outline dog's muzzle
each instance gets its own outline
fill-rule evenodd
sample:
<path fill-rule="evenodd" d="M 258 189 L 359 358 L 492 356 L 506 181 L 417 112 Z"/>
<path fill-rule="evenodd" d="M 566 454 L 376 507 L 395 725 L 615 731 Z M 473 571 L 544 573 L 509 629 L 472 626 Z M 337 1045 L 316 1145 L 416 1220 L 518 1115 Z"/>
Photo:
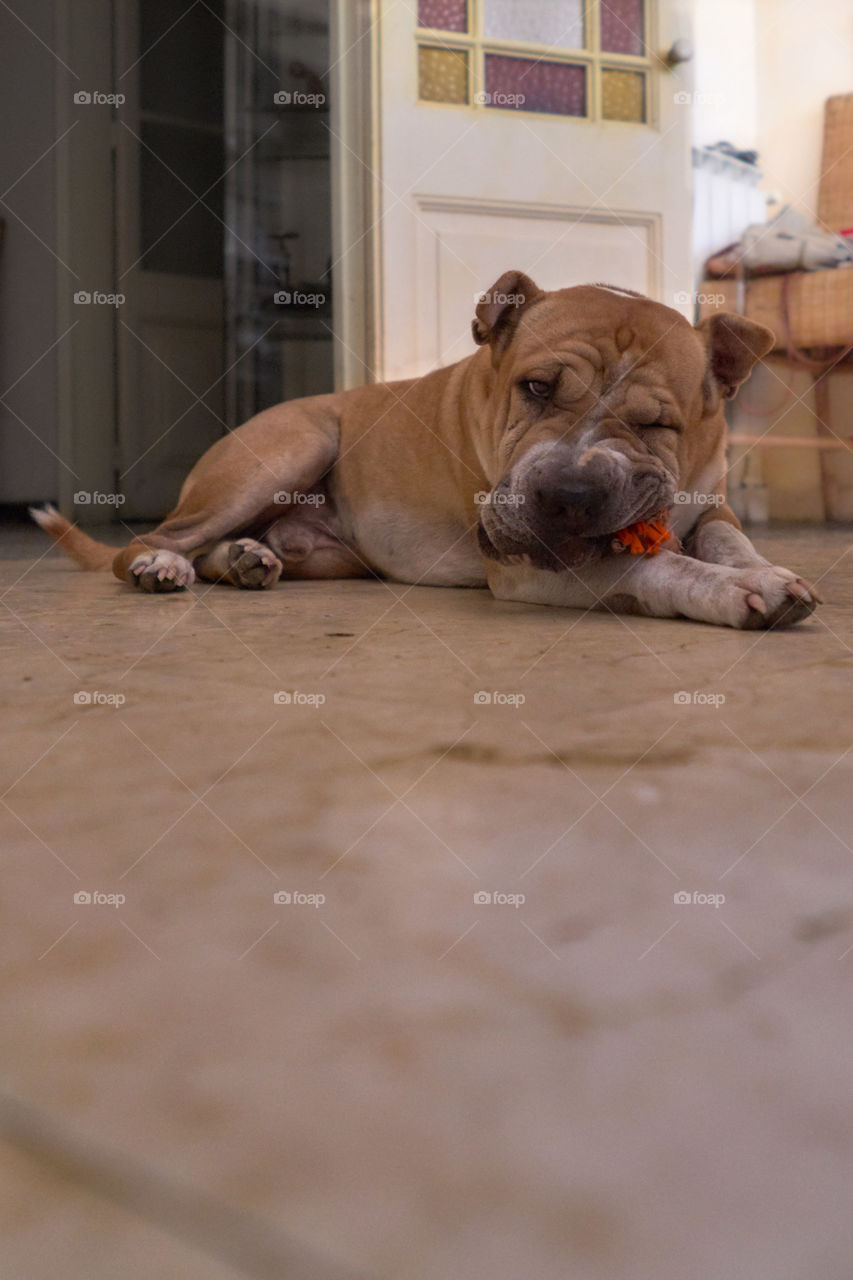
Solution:
<path fill-rule="evenodd" d="M 598 447 L 583 454 L 583 465 L 578 465 L 567 448 L 560 446 L 538 447 L 501 479 L 480 511 L 479 542 L 484 556 L 509 563 L 519 561 L 550 570 L 572 569 L 609 553 L 612 534 L 639 520 L 651 518 L 673 504 L 676 480 L 657 458 L 647 453 L 632 459 L 626 451 Z"/>

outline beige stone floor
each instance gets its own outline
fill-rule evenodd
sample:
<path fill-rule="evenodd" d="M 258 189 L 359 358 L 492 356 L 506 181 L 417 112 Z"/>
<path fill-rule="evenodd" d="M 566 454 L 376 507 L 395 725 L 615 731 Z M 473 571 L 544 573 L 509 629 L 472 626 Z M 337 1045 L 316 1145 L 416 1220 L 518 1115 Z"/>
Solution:
<path fill-rule="evenodd" d="M 738 633 L 694 624 L 606 617 L 499 603 L 483 592 L 393 587 L 368 582 L 289 584 L 260 595 L 204 586 L 179 597 L 141 597 L 46 550 L 39 531 L 6 537 L 1 567 L 5 693 L 2 780 L 2 1126 L 0 1205 L 4 1280 L 181 1280 L 354 1275 L 399 1280 L 849 1280 L 853 1252 L 851 1059 L 853 1015 L 853 534 L 781 529 L 756 539 L 771 557 L 820 580 L 828 602 L 815 619 L 789 633 Z M 78 892 L 124 895 L 122 904 L 74 903 Z M 676 892 L 725 896 L 723 904 L 674 902 Z M 9 1097 L 37 1108 L 38 1121 L 17 1121 Z M 523 895 L 524 901 L 475 903 L 475 894 Z M 275 703 L 277 690 L 326 699 Z M 309 1254 L 304 1267 L 287 1260 L 294 1241 Z M 325 899 L 275 903 L 276 891 Z M 78 691 L 125 701 L 76 703 Z M 517 699 L 477 703 L 478 690 Z"/>

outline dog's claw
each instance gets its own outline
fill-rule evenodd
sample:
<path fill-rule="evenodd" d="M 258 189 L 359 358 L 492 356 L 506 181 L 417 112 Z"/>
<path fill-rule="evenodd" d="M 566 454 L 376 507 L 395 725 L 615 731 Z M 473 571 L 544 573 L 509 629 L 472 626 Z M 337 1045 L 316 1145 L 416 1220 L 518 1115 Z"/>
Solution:
<path fill-rule="evenodd" d="M 812 584 L 804 579 L 799 579 L 789 584 L 788 589 L 790 594 L 804 600 L 814 600 L 815 603 L 823 603 L 823 598 Z"/>
<path fill-rule="evenodd" d="M 763 615 L 767 615 L 767 607 L 761 596 L 755 593 L 750 593 L 747 597 L 746 603 L 751 608 Z"/>
<path fill-rule="evenodd" d="M 160 550 L 155 552 L 142 553 L 130 567 L 128 579 L 129 583 L 145 593 L 170 592 L 182 591 L 195 580 L 191 565 L 176 554 Z"/>

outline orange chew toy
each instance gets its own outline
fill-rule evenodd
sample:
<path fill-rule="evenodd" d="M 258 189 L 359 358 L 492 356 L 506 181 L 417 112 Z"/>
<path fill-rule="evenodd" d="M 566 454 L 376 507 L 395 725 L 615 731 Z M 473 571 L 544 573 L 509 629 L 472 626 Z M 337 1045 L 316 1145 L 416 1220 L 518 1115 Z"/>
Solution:
<path fill-rule="evenodd" d="M 611 542 L 611 549 L 616 552 L 628 551 L 634 555 L 645 554 L 654 555 L 662 549 L 663 545 L 671 540 L 675 541 L 674 551 L 680 547 L 678 541 L 667 527 L 665 512 L 651 520 L 639 521 L 616 533 Z"/>

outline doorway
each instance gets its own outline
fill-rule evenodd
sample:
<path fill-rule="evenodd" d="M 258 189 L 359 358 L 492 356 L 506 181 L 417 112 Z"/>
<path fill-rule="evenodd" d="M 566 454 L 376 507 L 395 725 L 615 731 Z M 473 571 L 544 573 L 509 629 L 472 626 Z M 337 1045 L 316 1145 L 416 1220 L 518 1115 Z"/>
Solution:
<path fill-rule="evenodd" d="M 198 457 L 222 434 L 273 403 L 334 389 L 332 254 L 332 196 L 330 0 L 199 0 L 188 8 L 183 0 L 111 0 L 113 105 L 109 156 L 101 143 L 98 154 L 114 213 L 114 241 L 101 246 L 102 272 L 118 302 L 113 317 L 114 370 L 96 356 L 86 370 L 93 379 L 114 378 L 114 486 L 122 519 L 158 519 L 175 503 L 182 481 Z"/>

